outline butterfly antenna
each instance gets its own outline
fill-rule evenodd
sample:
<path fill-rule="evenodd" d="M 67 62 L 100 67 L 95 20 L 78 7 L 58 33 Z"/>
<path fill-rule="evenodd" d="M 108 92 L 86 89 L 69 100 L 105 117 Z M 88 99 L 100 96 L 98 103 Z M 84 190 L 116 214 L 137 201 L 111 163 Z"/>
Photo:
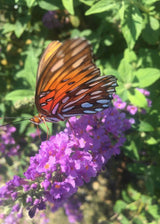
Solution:
<path fill-rule="evenodd" d="M 21 122 L 25 120 L 29 120 L 31 118 L 24 118 L 18 121 L 10 122 L 6 124 L 0 125 L 0 127 L 8 126 L 9 125 L 13 125 L 13 124 Z M 14 119 L 16 117 L 9 117 L 6 119 Z M 0 119 L 2 119 L 1 117 Z M 5 118 L 6 118 L 6 117 L 5 116 Z"/>

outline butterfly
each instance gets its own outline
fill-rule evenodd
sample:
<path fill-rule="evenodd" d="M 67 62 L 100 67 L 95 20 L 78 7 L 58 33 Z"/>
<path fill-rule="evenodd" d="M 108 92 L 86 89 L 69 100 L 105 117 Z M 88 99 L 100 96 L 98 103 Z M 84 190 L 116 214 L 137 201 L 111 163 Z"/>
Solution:
<path fill-rule="evenodd" d="M 113 97 L 112 96 L 115 91 L 115 87 L 117 86 L 117 79 L 112 75 L 104 76 L 100 76 L 100 70 L 96 66 L 93 61 L 92 51 L 91 46 L 87 40 L 83 38 L 68 39 L 62 43 L 58 41 L 54 41 L 50 43 L 44 52 L 40 60 L 38 69 L 36 85 L 35 103 L 39 114 L 30 119 L 32 123 L 39 124 L 42 122 L 56 122 L 68 119 L 69 117 L 87 114 L 94 114 L 108 108 Z"/>

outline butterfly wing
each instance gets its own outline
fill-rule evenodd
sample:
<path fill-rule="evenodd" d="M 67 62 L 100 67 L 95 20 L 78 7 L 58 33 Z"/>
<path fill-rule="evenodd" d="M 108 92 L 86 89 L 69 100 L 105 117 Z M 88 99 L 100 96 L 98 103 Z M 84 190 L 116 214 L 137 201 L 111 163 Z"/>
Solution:
<path fill-rule="evenodd" d="M 117 85 L 115 77 L 111 75 L 109 76 L 100 76 L 100 72 L 99 70 L 92 61 L 92 53 L 91 48 L 89 42 L 82 38 L 78 38 L 65 41 L 62 45 L 60 42 L 53 42 L 47 48 L 41 59 L 38 71 L 37 87 L 35 100 L 38 111 L 47 117 L 46 120 L 50 121 L 54 121 L 63 120 L 69 117 L 78 115 L 87 114 L 92 114 L 107 108 L 112 98 L 112 94 L 115 92 L 115 88 Z M 52 49 L 49 49 L 51 45 Z M 56 46 L 56 49 L 53 47 Z"/>
<path fill-rule="evenodd" d="M 58 48 L 63 44 L 58 41 L 52 41 L 47 47 L 44 52 L 40 60 L 39 66 L 38 67 L 37 78 L 37 82 L 40 81 L 39 79 L 40 77 L 42 82 L 45 82 L 45 79 L 42 77 L 44 73 L 45 68 L 46 69 L 49 62 L 55 55 L 58 49 Z M 41 87 L 40 82 L 38 86 L 37 84 L 37 90 L 39 86 L 40 87 Z M 46 73 L 45 74 L 46 76 Z"/>

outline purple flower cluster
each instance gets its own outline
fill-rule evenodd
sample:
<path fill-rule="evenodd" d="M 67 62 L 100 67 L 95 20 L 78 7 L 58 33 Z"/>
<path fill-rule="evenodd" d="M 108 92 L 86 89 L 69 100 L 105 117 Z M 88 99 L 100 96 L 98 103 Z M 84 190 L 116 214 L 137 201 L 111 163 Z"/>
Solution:
<path fill-rule="evenodd" d="M 58 15 L 57 11 L 49 11 L 45 13 L 42 20 L 44 25 L 45 26 L 49 29 L 60 28 L 62 27 L 62 25 L 58 17 Z"/>
<path fill-rule="evenodd" d="M 50 137 L 50 139 L 41 143 L 40 150 L 35 156 L 30 158 L 30 166 L 24 174 L 25 178 L 22 178 L 15 176 L 13 180 L 9 181 L 0 191 L 1 205 L 4 205 L 9 199 L 16 200 L 21 204 L 22 202 L 21 198 L 23 198 L 23 206 L 28 208 L 30 217 L 34 216 L 37 210 L 41 210 L 46 208 L 47 202 L 52 206 L 52 211 L 54 211 L 65 204 L 69 197 L 70 197 L 77 191 L 78 187 L 91 180 L 92 177 L 95 177 L 112 155 L 120 154 L 120 148 L 125 142 L 124 132 L 130 128 L 129 120 L 125 118 L 125 113 L 120 112 L 113 107 L 92 116 L 86 115 L 79 118 L 74 117 L 70 118 L 65 130 L 54 136 Z M 71 209 L 69 205 L 66 211 L 67 215 Z"/>
<path fill-rule="evenodd" d="M 141 113 L 145 113 L 145 109 L 143 108 L 138 108 L 137 106 L 131 105 L 129 104 L 128 106 L 126 102 L 122 101 L 122 100 L 118 95 L 114 94 L 113 97 L 113 104 L 115 108 L 129 112 L 131 115 L 135 115 L 139 110 Z M 148 96 L 150 95 L 150 92 L 144 89 L 137 88 L 137 90 L 143 94 L 143 95 L 147 97 Z M 150 99 L 146 98 L 146 99 L 148 103 L 148 107 L 151 107 L 152 103 L 152 101 Z M 132 124 L 136 123 L 135 122 L 134 118 L 130 118 L 130 123 Z"/>
<path fill-rule="evenodd" d="M 80 222 L 83 218 L 82 211 L 81 213 L 80 208 L 81 204 L 77 198 L 73 197 L 71 197 L 64 205 L 65 212 L 68 217 L 69 222 L 72 223 Z"/>
<path fill-rule="evenodd" d="M 0 127 L 0 151 L 1 157 L 4 157 L 9 156 L 7 157 L 18 155 L 18 151 L 20 147 L 20 146 L 15 144 L 15 141 L 13 137 L 12 138 L 12 134 L 16 131 L 16 128 L 15 127 L 11 127 L 7 125 L 7 126 Z"/>
<path fill-rule="evenodd" d="M 140 88 L 137 88 L 137 90 L 138 90 L 145 96 L 150 96 L 150 92 L 148 90 Z M 151 107 L 152 105 L 152 101 L 150 99 L 146 98 L 146 99 L 148 103 L 148 107 Z"/>

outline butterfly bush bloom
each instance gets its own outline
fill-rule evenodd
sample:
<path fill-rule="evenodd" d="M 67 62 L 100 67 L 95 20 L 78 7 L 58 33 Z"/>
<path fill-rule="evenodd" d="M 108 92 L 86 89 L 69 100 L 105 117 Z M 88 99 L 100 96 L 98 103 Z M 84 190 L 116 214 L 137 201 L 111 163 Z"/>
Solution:
<path fill-rule="evenodd" d="M 108 110 L 92 115 L 86 115 L 79 118 L 73 117 L 69 119 L 70 126 L 68 122 L 64 131 L 50 137 L 50 139 L 42 142 L 38 153 L 30 159 L 30 165 L 24 174 L 25 178 L 18 177 L 16 176 L 3 187 L 0 190 L 1 205 L 4 206 L 9 199 L 20 203 L 20 210 L 22 206 L 22 201 L 19 199 L 23 198 L 23 206 L 27 207 L 29 211 L 29 216 L 33 217 L 38 210 L 45 210 L 48 201 L 52 206 L 51 210 L 55 211 L 60 207 L 65 205 L 66 213 L 70 216 L 72 208 L 68 204 L 67 208 L 65 204 L 72 195 L 77 192 L 78 187 L 91 180 L 92 177 L 95 177 L 112 155 L 116 155 L 120 153 L 120 148 L 125 142 L 124 132 L 130 128 L 129 120 L 125 118 L 125 113 L 120 112 L 114 108 L 109 108 Z M 74 219 L 73 215 L 70 219 Z"/>
<path fill-rule="evenodd" d="M 44 25 L 45 26 L 49 29 L 60 28 L 62 27 L 62 25 L 58 18 L 58 13 L 55 11 L 49 11 L 45 13 L 42 20 Z"/>
<path fill-rule="evenodd" d="M 131 115 L 135 115 L 137 113 L 138 109 L 136 106 L 132 105 L 128 105 L 126 109 Z"/>
<path fill-rule="evenodd" d="M 113 99 L 114 97 L 113 106 L 114 104 L 115 108 L 123 110 L 121 109 L 124 109 L 126 107 L 127 103 L 123 101 L 122 100 L 118 95 L 114 94 L 113 95 Z"/>
<path fill-rule="evenodd" d="M 123 101 L 122 100 L 118 95 L 114 94 L 113 95 L 113 103 L 114 107 L 118 109 L 128 111 L 131 115 L 135 115 L 139 110 L 142 113 L 146 113 L 145 109 L 143 108 L 138 108 L 137 106 L 131 105 L 127 105 L 127 103 Z M 150 92 L 148 90 L 139 88 L 135 88 L 140 92 L 146 97 L 150 95 Z M 152 101 L 150 99 L 146 98 L 146 99 L 148 103 L 148 107 L 151 107 L 152 103 Z M 134 123 L 133 120 L 133 118 L 131 123 L 133 124 Z"/>
<path fill-rule="evenodd" d="M 75 198 L 71 197 L 64 205 L 64 209 L 70 223 L 80 222 L 83 218 L 82 212 L 80 210 L 81 203 L 79 202 L 77 198 Z"/>
<path fill-rule="evenodd" d="M 16 130 L 16 128 L 12 126 L 13 127 L 11 127 L 7 125 L 7 126 L 0 127 L 0 149 L 1 157 L 4 157 L 9 156 L 7 157 L 18 155 L 18 153 L 20 146 L 15 144 L 15 141 L 12 135 Z"/>

